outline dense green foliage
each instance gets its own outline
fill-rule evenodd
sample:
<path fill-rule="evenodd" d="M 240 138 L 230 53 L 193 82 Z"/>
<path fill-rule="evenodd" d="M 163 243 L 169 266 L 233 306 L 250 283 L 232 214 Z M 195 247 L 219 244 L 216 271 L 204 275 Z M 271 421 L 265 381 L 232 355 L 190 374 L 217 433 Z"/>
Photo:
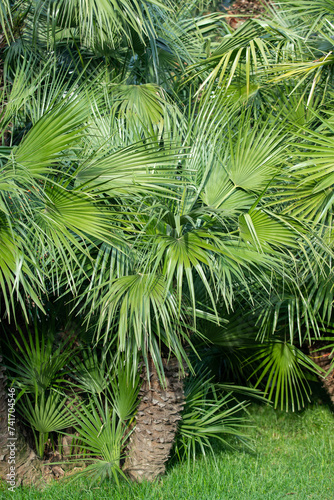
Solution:
<path fill-rule="evenodd" d="M 3 344 L 11 377 L 22 390 L 22 413 L 34 431 L 40 457 L 50 434 L 65 429 L 74 420 L 84 422 L 80 445 L 101 459 L 93 473 L 118 477 L 124 445 L 134 418 L 138 368 L 147 369 L 151 358 L 163 380 L 162 357 L 173 356 L 187 364 L 191 375 L 207 374 L 194 407 L 189 396 L 177 446 L 178 455 L 188 457 L 197 446 L 211 446 L 208 438 L 236 430 L 240 422 L 228 423 L 233 410 L 232 384 L 261 388 L 276 407 L 300 409 L 310 395 L 309 379 L 319 370 L 305 348 L 331 331 L 333 294 L 332 237 L 334 132 L 333 111 L 333 1 L 313 1 L 313 10 L 301 10 L 303 3 L 283 0 L 262 19 L 249 20 L 233 32 L 220 12 L 205 15 L 203 2 L 115 1 L 2 1 L 0 6 L 3 29 L 1 44 L 3 58 L 0 117 L 3 131 L 0 152 L 0 302 L 3 330 L 9 331 L 8 323 L 16 323 L 24 333 L 9 333 L 8 344 L 16 342 L 16 351 Z M 57 422 L 50 418 L 69 396 L 69 370 L 86 404 L 70 414 L 59 412 Z M 102 418 L 111 448 L 102 452 L 98 424 Z M 121 383 L 132 385 L 129 401 L 121 400 Z M 79 356 L 70 365 L 66 349 L 75 345 Z M 31 360 L 25 368 L 17 364 L 18 358 Z M 187 426 L 199 431 L 191 437 Z M 213 401 L 217 411 L 210 414 Z M 38 352 L 46 357 L 41 364 Z M 127 378 L 118 377 L 124 369 Z"/>

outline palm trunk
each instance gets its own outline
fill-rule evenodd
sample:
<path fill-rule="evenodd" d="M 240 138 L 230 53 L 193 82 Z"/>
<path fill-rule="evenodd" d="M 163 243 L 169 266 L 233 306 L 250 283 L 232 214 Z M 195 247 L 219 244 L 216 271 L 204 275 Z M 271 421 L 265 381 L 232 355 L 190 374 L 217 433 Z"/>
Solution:
<path fill-rule="evenodd" d="M 331 348 L 323 349 L 327 344 L 323 342 L 315 342 L 309 349 L 310 353 L 313 361 L 321 368 L 327 372 L 333 362 L 333 355 L 331 354 L 332 350 Z M 333 404 L 334 404 L 334 369 L 324 379 L 323 376 L 319 376 L 320 379 L 324 388 L 328 394 Z M 323 372 L 320 373 L 323 374 Z"/>
<path fill-rule="evenodd" d="M 43 467 L 42 463 L 36 456 L 34 452 L 30 447 L 25 436 L 18 423 L 16 414 L 15 424 L 13 420 L 13 426 L 16 430 L 15 435 L 11 436 L 8 430 L 8 390 L 6 386 L 6 381 L 5 368 L 2 364 L 2 358 L 0 354 L 0 479 L 6 481 L 9 488 L 15 488 L 9 491 L 12 491 L 21 484 L 40 484 L 45 482 L 42 477 L 43 473 Z"/>
<path fill-rule="evenodd" d="M 131 436 L 128 453 L 123 470 L 135 481 L 152 480 L 165 473 L 165 464 L 169 457 L 175 438 L 178 422 L 181 418 L 184 402 L 183 382 L 179 362 L 174 358 L 168 362 L 163 359 L 166 384 L 165 389 L 161 386 L 156 369 L 151 359 L 149 364 L 150 380 L 145 377 L 140 392 L 141 401 L 138 408 L 136 426 Z"/>

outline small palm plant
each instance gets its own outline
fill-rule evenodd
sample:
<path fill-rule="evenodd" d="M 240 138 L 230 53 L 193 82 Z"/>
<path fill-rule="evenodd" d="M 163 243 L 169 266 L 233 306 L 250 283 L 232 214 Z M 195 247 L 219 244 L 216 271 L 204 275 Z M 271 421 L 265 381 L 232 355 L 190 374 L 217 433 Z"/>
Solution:
<path fill-rule="evenodd" d="M 20 401 L 19 411 L 26 422 L 28 422 L 32 429 L 34 434 L 37 453 L 39 457 L 43 459 L 44 455 L 45 446 L 48 441 L 50 432 L 59 432 L 69 427 L 74 424 L 74 418 L 70 413 L 67 405 L 68 396 L 50 390 L 47 394 L 44 390 L 41 394 L 35 394 L 35 399 L 33 403 L 27 395 Z"/>
<path fill-rule="evenodd" d="M 58 336 L 54 318 L 47 319 L 36 314 L 34 320 L 33 330 L 30 324 L 26 323 L 24 329 L 18 328 L 17 335 L 11 337 L 12 342 L 5 345 L 6 353 L 6 364 L 10 381 L 20 391 L 17 397 L 18 410 L 26 424 L 32 428 L 34 436 L 37 453 L 40 458 L 44 458 L 44 451 L 50 435 L 71 426 L 74 418 L 70 415 L 67 404 L 69 399 L 62 391 L 67 382 L 66 378 L 68 371 L 66 365 L 74 349 L 73 344 L 74 340 L 68 332 L 68 339 L 63 340 Z"/>
<path fill-rule="evenodd" d="M 130 436 L 135 423 L 134 419 L 138 402 L 138 396 L 140 385 L 140 379 L 138 375 L 133 379 L 129 377 L 130 371 L 125 360 L 115 360 L 109 364 L 105 372 L 108 376 L 107 386 L 103 390 L 98 392 L 87 391 L 87 384 L 86 379 L 79 380 L 75 375 L 77 388 L 85 391 L 79 404 L 74 404 L 71 415 L 74 420 L 74 427 L 77 434 L 75 441 L 75 447 L 83 456 L 82 460 L 89 465 L 80 473 L 90 477 L 94 481 L 99 481 L 106 478 L 113 479 L 118 483 L 120 477 L 126 477 L 122 470 L 122 466 L 125 458 L 125 450 Z M 90 385 L 95 380 L 94 388 L 100 380 L 100 372 L 94 371 L 89 375 Z M 96 351 L 91 358 L 91 363 L 95 360 L 97 355 Z M 85 352 L 85 365 L 86 367 L 89 355 Z M 103 353 L 101 359 L 105 359 Z M 79 459 L 75 457 L 75 462 Z"/>
<path fill-rule="evenodd" d="M 232 391 L 241 388 L 235 387 L 231 388 L 215 382 L 207 368 L 198 377 L 190 377 L 185 384 L 185 407 L 182 414 L 182 418 L 178 430 L 174 452 L 182 460 L 195 460 L 199 452 L 205 457 L 210 453 L 214 456 L 213 442 L 218 440 L 226 446 L 233 446 L 231 436 L 247 443 L 245 431 L 250 424 L 245 417 L 245 411 L 249 403 L 248 401 L 238 401 Z M 252 391 L 247 394 L 247 389 L 243 387 L 243 391 L 249 397 Z"/>
<path fill-rule="evenodd" d="M 75 445 L 83 455 L 83 462 L 89 464 L 80 475 L 83 474 L 90 477 L 94 481 L 100 481 L 107 478 L 114 479 L 118 484 L 120 476 L 125 477 L 121 467 L 121 461 L 124 457 L 124 451 L 129 435 L 130 430 L 128 422 L 123 422 L 119 419 L 115 409 L 109 403 L 106 397 L 103 403 L 100 398 L 91 396 L 88 401 L 78 407 L 72 415 L 74 423 L 74 427 L 77 432 L 78 436 L 75 441 Z M 75 462 L 79 461 L 76 457 Z"/>
<path fill-rule="evenodd" d="M 68 361 L 74 350 L 73 344 L 73 340 L 56 340 L 54 328 L 45 321 L 40 322 L 35 317 L 33 333 L 27 323 L 23 331 L 19 326 L 18 329 L 18 336 L 11 336 L 11 340 L 15 345 L 9 343 L 8 331 L 6 334 L 8 341 L 7 346 L 9 350 L 7 357 L 7 368 L 14 378 L 16 386 L 26 393 L 41 394 L 51 387 L 59 387 L 65 382 L 64 378 L 68 370 L 65 368 Z"/>

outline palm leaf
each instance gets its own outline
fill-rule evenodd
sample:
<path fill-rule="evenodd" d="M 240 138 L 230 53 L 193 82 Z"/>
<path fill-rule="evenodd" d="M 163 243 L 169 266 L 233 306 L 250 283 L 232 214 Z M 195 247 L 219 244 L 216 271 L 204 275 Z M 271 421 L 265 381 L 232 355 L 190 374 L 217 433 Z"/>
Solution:
<path fill-rule="evenodd" d="M 68 399 L 60 394 L 53 392 L 46 396 L 45 392 L 42 392 L 40 396 L 36 395 L 34 406 L 28 397 L 25 398 L 25 404 L 20 404 L 20 412 L 34 430 L 36 446 L 39 456 L 43 459 L 44 452 L 44 448 L 50 432 L 56 432 L 67 428 L 74 424 L 75 420 L 73 416 L 69 412 L 69 410 L 66 404 Z"/>
<path fill-rule="evenodd" d="M 99 399 L 92 397 L 86 405 L 83 404 L 71 415 L 75 422 L 75 428 L 79 435 L 77 443 L 85 453 L 85 461 L 89 461 L 92 463 L 75 477 L 88 476 L 95 482 L 107 478 L 113 478 L 118 484 L 119 476 L 126 478 L 121 469 L 120 462 L 122 455 L 122 451 L 129 436 L 129 432 L 128 427 L 118 420 L 115 410 L 109 407 L 107 401 L 103 405 Z"/>
<path fill-rule="evenodd" d="M 256 388 L 262 381 L 266 382 L 265 391 L 269 399 L 273 400 L 275 407 L 279 404 L 281 409 L 286 408 L 287 412 L 290 404 L 293 410 L 297 407 L 298 411 L 304 404 L 305 396 L 309 401 L 310 387 L 308 383 L 305 369 L 317 374 L 319 369 L 313 361 L 294 346 L 285 342 L 274 341 L 269 343 L 258 350 L 256 354 L 248 360 L 251 363 L 256 363 L 257 366 L 252 375 L 257 374 Z"/>

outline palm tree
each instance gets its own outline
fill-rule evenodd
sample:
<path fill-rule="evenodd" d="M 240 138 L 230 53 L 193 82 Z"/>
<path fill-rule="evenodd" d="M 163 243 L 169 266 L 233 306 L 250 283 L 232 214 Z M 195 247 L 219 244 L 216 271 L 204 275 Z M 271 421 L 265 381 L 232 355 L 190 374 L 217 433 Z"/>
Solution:
<path fill-rule="evenodd" d="M 11 145 L 1 150 L 0 288 L 4 314 L 15 317 L 16 309 L 29 320 L 29 308 L 44 308 L 44 299 L 55 294 L 64 302 L 70 302 L 87 324 L 96 326 L 96 340 L 103 340 L 117 356 L 131 360 L 132 378 L 142 368 L 142 397 L 126 463 L 127 473 L 137 480 L 151 479 L 164 471 L 184 402 L 182 377 L 191 369 L 190 354 L 203 330 L 203 322 L 219 325 L 231 317 L 234 308 L 242 307 L 250 317 L 256 311 L 266 328 L 273 313 L 272 334 L 281 320 L 292 332 L 289 343 L 277 335 L 276 344 L 295 346 L 295 321 L 286 322 L 285 312 L 301 299 L 313 327 L 317 319 L 308 300 L 318 275 L 328 277 L 329 244 L 308 222 L 318 200 L 305 162 L 291 169 L 291 154 L 319 143 L 317 111 L 311 126 L 306 112 L 299 115 L 289 99 L 281 98 L 286 88 L 281 82 L 269 86 L 266 64 L 277 54 L 286 53 L 287 35 L 274 24 L 248 23 L 232 34 L 226 25 L 216 26 L 216 17 L 189 22 L 187 15 L 167 18 L 166 7 L 157 2 L 146 2 L 137 7 L 125 2 L 117 12 L 91 1 L 81 10 L 81 2 L 61 2 L 58 10 L 53 12 L 54 2 L 34 2 L 27 15 L 17 51 L 26 61 L 19 69 L 13 44 L 8 47 L 2 115 L 3 128 L 11 128 Z M 291 347 L 281 350 L 293 360 L 292 367 L 313 366 Z M 279 351 L 270 344 L 271 351 L 257 351 L 257 359 L 272 368 L 272 359 Z M 41 69 L 36 56 L 26 57 L 27 39 L 48 64 Z M 290 202 L 295 186 L 305 186 L 301 204 Z M 324 166 L 323 195 L 331 181 Z M 206 44 L 212 33 L 223 35 L 219 41 L 213 37 L 209 52 Z M 289 290 L 290 295 L 281 310 L 276 305 Z M 319 267 L 309 265 L 310 256 L 316 256 Z M 253 321 L 252 336 L 259 332 L 259 323 Z M 296 380 L 304 378 L 300 370 L 294 370 Z M 301 266 L 302 256 L 308 255 L 307 265 Z M 177 88 L 182 96 L 176 99 L 173 93 Z M 280 320 L 274 314 L 284 310 Z M 153 70 L 144 66 L 151 61 Z M 322 198 L 325 209 L 328 199 Z"/>
<path fill-rule="evenodd" d="M 8 217 L 9 248 L 4 256 L 7 285 L 2 281 L 2 294 L 7 315 L 16 310 L 12 290 L 15 283 L 23 313 L 27 316 L 26 301 L 43 309 L 42 296 L 56 289 L 58 294 L 65 279 L 73 294 L 78 292 L 76 285 L 76 269 L 82 269 L 80 260 L 88 261 L 84 270 L 84 276 L 98 272 L 96 262 L 100 263 L 101 254 L 115 252 L 126 257 L 119 279 L 133 261 L 132 243 L 124 229 L 122 219 L 114 209 L 121 195 L 168 193 L 175 171 L 174 167 L 157 175 L 147 175 L 147 165 L 176 161 L 175 150 L 156 155 L 157 148 L 154 141 L 148 146 L 143 145 L 140 129 L 129 128 L 129 137 L 120 137 L 113 146 L 114 155 L 106 161 L 107 148 L 98 149 L 95 144 L 88 144 L 88 158 L 76 158 L 72 151 L 84 137 L 76 128 L 86 122 L 88 118 L 74 102 L 81 99 L 60 99 L 64 92 L 70 95 L 80 93 L 78 80 L 68 88 L 64 82 L 71 79 L 69 72 L 77 71 L 77 62 L 92 59 L 92 52 L 98 64 L 102 59 L 108 65 L 111 59 L 116 70 L 130 83 L 138 83 L 137 56 L 142 59 L 145 54 L 152 60 L 157 82 L 158 46 L 160 55 L 167 51 L 172 55 L 173 72 L 180 61 L 180 47 L 186 55 L 187 50 L 181 36 L 189 37 L 191 26 L 179 27 L 172 41 L 178 43 L 178 50 L 172 52 L 167 41 L 157 36 L 150 16 L 163 16 L 163 6 L 157 2 L 151 2 L 157 10 L 150 13 L 147 5 L 136 7 L 122 3 L 118 12 L 105 4 L 99 5 L 93 3 L 82 8 L 79 3 L 64 3 L 55 13 L 52 3 L 34 2 L 29 10 L 21 3 L 17 6 L 23 18 L 23 37 L 17 38 L 18 52 L 24 54 L 27 61 L 9 87 L 2 92 L 8 96 L 8 103 L 2 114 L 3 123 L 21 128 L 21 134 L 33 126 L 24 140 L 20 142 L 20 132 L 12 137 L 12 144 L 18 147 L 13 156 L 10 149 L 2 151 L 4 172 L 11 185 L 11 194 L 4 194 L 4 203 L 13 205 L 6 215 L 25 213 L 18 221 Z M 139 118 L 145 121 L 142 128 L 152 142 L 151 133 L 156 135 L 167 118 L 168 104 L 160 90 L 153 85 L 131 86 L 112 86 L 107 96 L 118 116 L 131 123 Z M 73 60 L 59 78 L 55 77 L 55 69 L 50 68 L 53 80 L 48 72 L 39 68 L 34 57 L 26 58 L 27 41 L 30 49 L 32 43 L 37 53 L 43 57 L 55 46 L 52 36 L 56 30 L 58 39 L 57 48 L 62 67 L 69 53 Z M 11 44 L 7 49 L 7 74 L 11 77 L 11 67 L 15 73 L 17 59 Z M 72 166 L 59 176 L 58 165 L 60 158 L 66 164 L 66 151 L 70 152 Z M 34 233 L 34 243 L 26 246 L 20 236 L 22 232 Z M 109 181 L 112 185 L 111 196 L 103 176 L 104 172 L 109 170 L 113 168 Z M 99 123 L 90 123 L 93 128 L 105 120 L 105 109 L 94 108 L 100 115 Z M 90 185 L 89 190 L 74 189 L 73 182 L 75 178 L 86 186 Z M 144 222 L 138 220 L 126 222 L 135 227 L 129 232 L 137 232 Z M 86 248 L 89 240 L 89 224 L 93 233 L 91 255 Z M 99 161 L 87 161 L 93 151 L 99 151 Z M 42 89 L 43 81 L 46 89 L 34 101 L 36 88 Z M 100 139 L 103 143 L 114 131 L 110 128 Z M 140 184 L 137 188 L 133 183 L 133 175 L 136 170 Z M 20 164 L 18 175 L 13 177 L 13 165 Z M 130 141 L 135 143 L 130 149 L 120 150 L 124 145 L 128 146 Z M 179 359 L 184 347 L 176 344 Z M 118 167 L 126 157 L 127 163 L 124 169 Z M 22 271 L 19 278 L 14 274 L 18 268 Z M 35 72 L 40 73 L 36 79 L 29 76 Z M 58 263 L 66 274 L 59 273 Z M 41 143 L 43 128 L 46 139 Z M 81 49 L 72 43 L 76 39 Z M 170 313 L 176 310 L 173 303 Z M 135 53 L 129 58 L 130 49 Z M 74 18 L 77 24 L 72 30 Z M 98 100 L 91 95 L 95 104 Z M 103 193 L 99 185 L 102 181 Z"/>
<path fill-rule="evenodd" d="M 99 114 L 90 114 L 96 104 L 96 90 L 88 93 L 77 86 L 75 93 L 56 88 L 58 95 L 53 98 L 49 107 L 5 160 L 2 169 L 12 188 L 10 198 L 3 197 L 8 207 L 8 234 L 17 240 L 15 247 L 20 253 L 22 277 L 17 286 L 18 299 L 26 310 L 24 297 L 42 308 L 42 295 L 54 292 L 77 295 L 77 305 L 90 322 L 97 316 L 97 334 L 113 344 L 119 353 L 125 352 L 128 359 L 132 359 L 134 372 L 143 359 L 147 375 L 156 376 L 155 389 L 165 401 L 164 417 L 151 418 L 177 422 L 182 406 L 182 384 L 174 381 L 178 370 L 183 371 L 183 360 L 188 360 L 186 349 L 196 331 L 196 317 L 203 315 L 218 319 L 216 303 L 222 299 L 227 308 L 232 306 L 235 286 L 247 288 L 247 283 L 253 275 L 265 280 L 269 269 L 277 267 L 276 259 L 248 246 L 247 225 L 250 209 L 275 171 L 282 149 L 282 137 L 265 123 L 255 131 L 246 116 L 236 116 L 225 133 L 218 123 L 227 125 L 231 115 L 207 98 L 195 119 L 168 133 L 169 142 L 149 138 L 123 147 L 135 135 L 131 130 L 131 120 L 125 134 L 113 143 L 106 144 L 105 129 L 109 132 L 116 121 L 114 116 L 106 116 L 100 103 Z M 168 444 L 151 471 L 138 466 L 138 450 L 129 453 L 128 469 L 132 476 L 150 478 L 162 470 L 174 438 L 175 426 L 169 432 Z M 293 228 L 267 214 L 266 219 L 288 244 L 293 240 Z M 7 291 L 16 281 L 15 265 L 2 292 L 9 314 L 14 299 Z M 132 441 L 134 448 L 141 423 L 148 415 L 139 407 L 137 425 Z M 242 138 L 236 131 L 241 122 L 248 137 L 244 150 L 240 149 Z M 162 424 L 151 437 L 151 441 L 160 441 L 165 430 Z M 244 172 L 243 154 L 255 159 Z M 29 245 L 21 243 L 23 230 L 29 236 Z M 223 176 L 224 182 L 217 192 L 216 177 Z M 245 229 L 237 233 L 243 217 L 247 219 Z M 226 158 L 224 173 L 219 161 L 219 156 Z M 99 130 L 100 134 L 86 135 L 87 130 Z M 261 145 L 263 151 L 259 158 L 256 149 Z M 198 302 L 198 294 L 203 297 L 203 307 Z M 178 361 L 165 361 L 171 355 Z M 221 140 L 226 133 L 230 142 Z M 142 461 L 148 462 L 141 449 Z M 178 112 L 172 119 L 177 122 Z M 157 403 L 155 410 L 162 411 Z M 8 249 L 6 259 L 10 262 Z"/>

